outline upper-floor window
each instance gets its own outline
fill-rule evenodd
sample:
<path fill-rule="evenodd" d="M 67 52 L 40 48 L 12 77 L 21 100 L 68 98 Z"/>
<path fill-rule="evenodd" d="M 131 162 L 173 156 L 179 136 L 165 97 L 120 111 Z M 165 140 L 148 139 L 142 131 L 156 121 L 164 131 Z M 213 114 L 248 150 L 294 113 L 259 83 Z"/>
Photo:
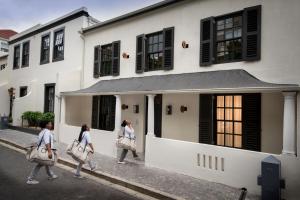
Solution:
<path fill-rule="evenodd" d="M 13 69 L 18 69 L 20 66 L 20 45 L 16 45 L 14 48 L 14 52 L 13 63 Z"/>
<path fill-rule="evenodd" d="M 0 51 L 7 52 L 8 52 L 8 43 L 6 42 L 1 42 Z"/>
<path fill-rule="evenodd" d="M 27 95 L 27 86 L 24 86 L 20 87 L 20 97 L 23 97 Z"/>
<path fill-rule="evenodd" d="M 120 65 L 120 41 L 116 41 L 109 44 L 94 47 L 94 77 L 96 78 L 100 76 L 107 76 L 111 75 L 115 76 L 119 75 Z"/>
<path fill-rule="evenodd" d="M 165 70 L 169 70 L 173 69 L 174 41 L 174 27 L 166 28 L 161 31 L 144 35 L 144 34 L 137 36 L 136 47 L 136 73 L 143 73 L 144 71 Z"/>
<path fill-rule="evenodd" d="M 207 66 L 213 64 L 240 61 L 244 60 L 248 61 L 260 60 L 261 16 L 261 6 L 255 6 L 253 7 L 245 8 L 244 10 L 217 17 L 210 17 L 201 20 L 201 35 L 200 58 L 200 66 Z"/>
<path fill-rule="evenodd" d="M 22 67 L 26 67 L 29 66 L 29 58 L 30 46 L 30 42 L 28 41 L 24 43 L 23 42 L 22 51 Z"/>
<path fill-rule="evenodd" d="M 49 34 L 42 36 L 41 41 L 41 52 L 40 63 L 43 64 L 47 63 L 49 62 L 50 52 L 50 34 Z"/>
<path fill-rule="evenodd" d="M 53 54 L 53 61 L 59 61 L 64 59 L 64 29 L 60 29 L 62 30 L 59 30 L 55 32 L 54 33 L 54 37 Z"/>

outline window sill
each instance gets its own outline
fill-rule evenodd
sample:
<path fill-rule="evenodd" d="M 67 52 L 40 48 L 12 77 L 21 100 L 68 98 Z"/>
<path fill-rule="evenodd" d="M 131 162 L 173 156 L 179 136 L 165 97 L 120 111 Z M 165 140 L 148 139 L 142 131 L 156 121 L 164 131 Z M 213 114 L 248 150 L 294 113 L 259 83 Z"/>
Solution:
<path fill-rule="evenodd" d="M 30 66 L 29 65 L 22 65 L 21 68 L 25 68 Z"/>
<path fill-rule="evenodd" d="M 39 63 L 41 64 L 40 65 L 48 64 L 50 62 L 48 61 L 44 61 Z"/>
<path fill-rule="evenodd" d="M 53 62 L 63 61 L 64 60 L 64 56 L 63 58 L 58 58 L 52 59 L 52 63 Z"/>

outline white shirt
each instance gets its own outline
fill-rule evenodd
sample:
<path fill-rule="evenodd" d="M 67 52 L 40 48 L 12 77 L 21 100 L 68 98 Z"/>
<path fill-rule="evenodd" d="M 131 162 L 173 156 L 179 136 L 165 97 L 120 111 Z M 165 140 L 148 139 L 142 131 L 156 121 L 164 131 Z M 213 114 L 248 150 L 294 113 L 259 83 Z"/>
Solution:
<path fill-rule="evenodd" d="M 132 128 L 127 127 L 129 126 L 125 126 L 124 131 L 124 137 L 130 138 L 131 139 L 135 139 L 134 129 Z"/>
<path fill-rule="evenodd" d="M 41 143 L 40 147 L 41 145 L 41 147 L 45 147 L 47 146 L 45 145 L 50 143 L 51 144 L 51 148 L 53 148 L 53 137 L 54 139 L 53 135 L 50 130 L 49 130 L 45 128 L 46 129 L 44 129 L 39 133 L 37 145 L 39 145 L 40 141 Z"/>
<path fill-rule="evenodd" d="M 90 144 L 91 143 L 91 139 L 90 134 L 88 131 L 84 131 L 86 132 L 83 132 L 82 137 L 81 144 L 86 145 Z"/>

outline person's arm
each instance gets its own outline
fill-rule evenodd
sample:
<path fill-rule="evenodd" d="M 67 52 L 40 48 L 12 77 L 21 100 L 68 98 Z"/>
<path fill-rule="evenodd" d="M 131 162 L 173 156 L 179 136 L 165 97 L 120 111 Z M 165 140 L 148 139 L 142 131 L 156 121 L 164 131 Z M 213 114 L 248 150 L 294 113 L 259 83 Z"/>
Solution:
<path fill-rule="evenodd" d="M 85 138 L 86 136 L 87 143 L 91 148 L 94 153 L 94 148 L 92 143 L 91 140 L 90 133 L 87 132 Z"/>
<path fill-rule="evenodd" d="M 89 145 L 91 148 L 94 154 L 94 148 L 92 143 L 89 143 Z"/>
<path fill-rule="evenodd" d="M 49 159 L 52 159 L 52 155 L 51 146 L 49 142 L 47 145 L 46 143 L 47 152 L 48 150 L 48 155 Z"/>
<path fill-rule="evenodd" d="M 51 138 L 50 133 L 51 132 L 45 132 L 45 133 L 42 139 L 44 139 L 45 145 L 48 152 L 48 158 L 51 159 L 52 159 L 51 143 L 51 141 L 50 136 Z"/>

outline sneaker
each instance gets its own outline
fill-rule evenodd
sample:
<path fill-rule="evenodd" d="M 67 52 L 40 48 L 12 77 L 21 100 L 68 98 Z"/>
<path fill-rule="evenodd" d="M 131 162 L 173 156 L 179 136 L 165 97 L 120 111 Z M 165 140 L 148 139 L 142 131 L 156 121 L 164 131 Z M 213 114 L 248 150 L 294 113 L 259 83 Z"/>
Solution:
<path fill-rule="evenodd" d="M 91 166 L 91 171 L 95 171 L 97 167 L 95 164 L 92 168 Z"/>
<path fill-rule="evenodd" d="M 80 179 L 84 178 L 82 177 L 84 176 L 78 175 L 75 174 L 73 177 Z"/>
<path fill-rule="evenodd" d="M 50 177 L 48 177 L 48 180 L 53 180 L 58 178 L 58 176 L 57 175 L 53 175 Z"/>
<path fill-rule="evenodd" d="M 118 161 L 118 164 L 126 164 L 124 161 L 120 162 L 122 161 Z"/>
<path fill-rule="evenodd" d="M 39 183 L 39 181 L 35 180 L 29 180 L 31 179 L 27 180 L 27 182 L 26 183 L 30 185 L 40 184 Z"/>

